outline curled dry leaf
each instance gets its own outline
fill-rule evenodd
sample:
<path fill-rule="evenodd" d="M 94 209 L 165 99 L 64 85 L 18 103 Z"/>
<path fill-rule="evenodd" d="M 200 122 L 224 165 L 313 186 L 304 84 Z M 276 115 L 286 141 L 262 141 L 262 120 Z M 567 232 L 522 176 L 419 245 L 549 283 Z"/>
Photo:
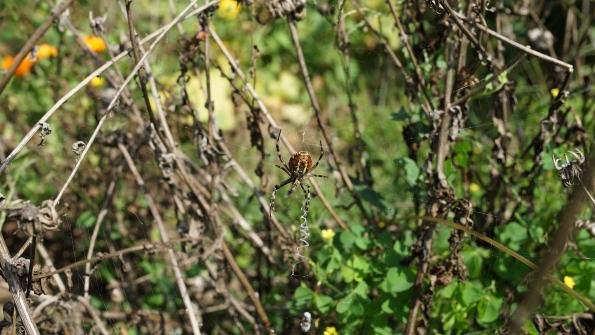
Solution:
<path fill-rule="evenodd" d="M 33 265 L 33 278 L 31 287 L 33 291 L 36 295 L 52 294 L 54 289 L 56 285 L 52 276 L 48 276 L 52 271 L 50 267 L 46 266 L 42 267 L 38 264 Z"/>

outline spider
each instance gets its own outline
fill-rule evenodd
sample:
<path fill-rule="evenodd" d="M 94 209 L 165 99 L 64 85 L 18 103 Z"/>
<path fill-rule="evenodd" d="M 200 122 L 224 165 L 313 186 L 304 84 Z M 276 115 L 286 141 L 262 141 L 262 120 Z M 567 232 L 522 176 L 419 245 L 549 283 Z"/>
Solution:
<path fill-rule="evenodd" d="M 306 151 L 299 151 L 293 154 L 289 160 L 289 164 L 286 164 L 281 155 L 279 144 L 279 141 L 281 133 L 279 133 L 276 143 L 276 147 L 278 158 L 282 165 L 274 165 L 285 172 L 289 177 L 280 183 L 274 186 L 273 193 L 286 185 L 291 184 L 290 190 L 288 191 L 287 195 L 291 195 L 299 184 L 304 193 L 308 193 L 309 185 L 306 184 L 306 188 L 304 188 L 303 179 L 309 177 L 319 177 L 326 178 L 326 175 L 313 174 L 312 171 L 318 166 L 320 161 L 324 155 L 324 152 L 322 146 L 322 140 L 320 143 L 320 148 L 321 152 L 319 158 L 313 166 L 313 160 L 311 155 Z"/>
<path fill-rule="evenodd" d="M 584 154 L 578 149 L 568 152 L 576 159 L 569 160 L 567 154 L 564 155 L 566 162 L 564 163 L 561 158 L 557 158 L 554 154 L 552 157 L 555 167 L 559 175 L 562 180 L 564 187 L 569 187 L 574 185 L 574 180 L 581 177 L 582 170 L 581 166 L 585 160 Z"/>

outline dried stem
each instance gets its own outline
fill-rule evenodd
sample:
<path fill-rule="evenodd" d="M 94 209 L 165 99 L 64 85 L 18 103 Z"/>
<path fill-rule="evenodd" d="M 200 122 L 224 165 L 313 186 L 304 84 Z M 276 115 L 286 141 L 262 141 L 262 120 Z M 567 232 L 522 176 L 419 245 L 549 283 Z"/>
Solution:
<path fill-rule="evenodd" d="M 367 212 L 359 195 L 354 188 L 350 178 L 342 167 L 333 148 L 332 141 L 322 121 L 322 112 L 311 82 L 309 73 L 307 68 L 299 39 L 298 31 L 294 19 L 290 16 L 288 19 L 288 23 L 291 35 L 296 52 L 298 62 L 310 100 L 312 107 L 314 110 L 318 126 L 322 134 L 328 149 L 329 155 L 333 161 L 345 185 L 355 201 L 361 212 L 368 221 L 371 222 L 371 218 Z"/>
<path fill-rule="evenodd" d="M 274 330 L 271 328 L 271 324 L 265 311 L 257 295 L 249 281 L 239 267 L 233 255 L 225 242 L 222 242 L 222 248 L 224 255 L 226 259 L 230 265 L 233 271 L 238 278 L 254 305 L 258 314 L 262 321 L 269 334 L 275 334 Z"/>
<path fill-rule="evenodd" d="M 263 114 L 272 128 L 278 129 L 280 128 L 276 122 L 272 117 L 268 110 L 260 98 L 235 60 L 231 55 L 213 28 L 209 27 L 209 32 L 220 49 L 232 67 L 234 71 L 244 83 L 246 89 L 254 99 Z M 310 181 L 324 207 L 327 209 L 337 224 L 344 230 L 350 230 L 348 226 L 343 221 L 336 213 L 320 189 L 315 180 L 310 179 Z M 284 135 L 281 132 L 280 140 L 290 152 L 295 152 L 295 150 Z"/>
<path fill-rule="evenodd" d="M 180 268 L 175 253 L 171 248 L 167 250 L 170 262 L 174 271 L 176 282 L 186 309 L 186 313 L 190 321 L 194 334 L 200 334 L 200 325 L 198 319 L 200 316 L 200 312 L 196 306 L 191 302 L 181 269 Z M 144 191 L 145 198 L 147 202 L 152 215 L 156 222 L 159 230 L 161 239 L 165 243 L 169 243 L 170 240 L 166 229 L 158 210 L 155 202 L 146 188 L 144 180 L 140 175 L 128 151 L 124 145 L 119 144 L 118 147 L 124 156 L 131 171 L 135 178 L 136 182 L 140 189 Z"/>
<path fill-rule="evenodd" d="M 15 305 L 22 322 L 29 335 L 36 335 L 40 334 L 31 316 L 25 295 L 20 285 L 20 280 L 17 274 L 13 272 L 11 265 L 11 256 L 3 236 L 0 233 L 0 266 L 3 276 L 7 282 Z"/>
<path fill-rule="evenodd" d="M 512 317 L 510 326 L 512 334 L 519 333 L 527 318 L 532 314 L 534 310 L 539 304 L 541 292 L 545 287 L 547 280 L 563 255 L 567 245 L 574 236 L 576 222 L 581 212 L 585 200 L 587 196 L 583 189 L 577 187 L 571 194 L 565 207 L 560 211 L 558 216 L 559 228 L 552 236 L 535 272 L 532 277 L 534 279 L 529 286 L 529 290 L 524 296 Z M 587 164 L 580 179 L 587 185 L 592 185 L 595 180 L 595 152 L 592 152 Z"/>

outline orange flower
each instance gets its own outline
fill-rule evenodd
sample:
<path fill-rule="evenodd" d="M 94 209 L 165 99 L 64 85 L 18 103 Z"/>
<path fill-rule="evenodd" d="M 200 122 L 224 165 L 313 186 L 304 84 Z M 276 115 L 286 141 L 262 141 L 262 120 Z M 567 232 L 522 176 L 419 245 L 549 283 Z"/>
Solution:
<path fill-rule="evenodd" d="M 57 48 L 50 44 L 45 43 L 37 46 L 37 59 L 40 60 L 46 59 L 51 57 L 55 57 L 59 54 Z"/>
<path fill-rule="evenodd" d="M 30 71 L 35 62 L 31 60 L 30 55 L 27 55 L 19 65 L 16 70 L 14 74 L 18 77 L 21 77 L 27 75 Z M 4 70 L 8 70 L 12 65 L 14 61 L 14 57 L 9 55 L 4 57 L 2 63 L 2 67 Z"/>
<path fill-rule="evenodd" d="M 104 40 L 100 37 L 91 35 L 86 35 L 82 37 L 84 41 L 89 48 L 90 49 L 94 52 L 98 53 L 104 51 L 106 48 L 106 44 Z"/>

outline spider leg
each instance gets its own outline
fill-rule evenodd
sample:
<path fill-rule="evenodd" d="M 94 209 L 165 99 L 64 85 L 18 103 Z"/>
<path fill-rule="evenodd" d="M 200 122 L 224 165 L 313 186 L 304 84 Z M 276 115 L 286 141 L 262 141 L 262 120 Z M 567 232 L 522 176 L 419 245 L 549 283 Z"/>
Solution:
<path fill-rule="evenodd" d="M 575 151 L 569 151 L 569 153 L 577 159 L 577 163 L 581 164 L 584 162 L 585 158 L 583 154 L 579 149 L 575 149 Z"/>
<path fill-rule="evenodd" d="M 315 174 L 310 174 L 307 176 L 312 177 L 327 178 L 329 177 L 325 175 Z"/>
<path fill-rule="evenodd" d="M 287 194 L 288 196 L 292 194 L 295 190 L 299 183 L 300 187 L 301 185 L 301 180 L 299 179 L 295 179 L 295 180 L 292 185 L 290 189 Z"/>
<path fill-rule="evenodd" d="M 308 192 L 304 186 L 304 183 L 300 183 L 300 186 L 302 190 L 306 195 Z M 309 191 L 309 187 L 306 183 L 306 187 L 308 188 Z"/>
<path fill-rule="evenodd" d="M 292 178 L 288 178 L 279 184 L 276 184 L 271 194 L 269 205 L 269 216 L 272 217 L 272 213 L 274 212 L 275 208 L 276 193 L 279 189 L 288 184 L 292 181 Z"/>
<path fill-rule="evenodd" d="M 314 165 L 310 170 L 311 171 L 315 169 L 319 164 L 320 160 L 323 158 L 324 154 L 322 143 L 322 141 L 320 141 L 320 151 L 321 151 L 320 155 L 318 159 Z"/>
<path fill-rule="evenodd" d="M 289 175 L 291 175 L 291 174 L 286 166 L 274 165 L 278 168 L 282 170 Z"/>
<path fill-rule="evenodd" d="M 279 131 L 279 133 L 277 137 L 276 143 L 275 144 L 278 157 L 279 161 L 281 162 L 283 166 L 287 168 L 287 170 L 290 170 L 286 167 L 289 167 L 288 166 L 283 159 L 281 153 L 279 145 L 280 135 L 281 137 L 281 131 Z"/>
<path fill-rule="evenodd" d="M 559 165 L 559 161 L 562 160 L 558 158 L 554 155 L 552 155 L 552 159 L 554 163 L 556 170 L 560 170 L 563 168 Z"/>
<path fill-rule="evenodd" d="M 280 183 L 275 185 L 274 187 L 274 191 L 272 192 L 275 192 L 284 186 L 288 184 L 294 180 L 291 178 L 289 178 Z"/>

